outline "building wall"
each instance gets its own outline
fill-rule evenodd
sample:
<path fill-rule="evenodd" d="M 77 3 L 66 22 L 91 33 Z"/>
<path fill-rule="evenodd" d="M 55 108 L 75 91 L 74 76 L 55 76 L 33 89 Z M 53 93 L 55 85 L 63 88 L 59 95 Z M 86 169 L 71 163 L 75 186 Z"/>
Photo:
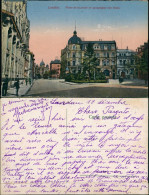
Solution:
<path fill-rule="evenodd" d="M 103 44 L 101 40 L 99 44 L 98 41 L 94 41 L 97 42 L 93 44 L 94 51 L 99 61 L 99 63 L 97 67 L 97 69 L 101 69 L 102 72 L 107 71 L 109 71 L 109 76 L 108 74 L 107 78 L 112 78 L 116 76 L 116 70 L 117 72 L 116 66 L 117 62 L 116 57 L 117 59 L 116 52 L 116 43 L 114 42 L 113 41 L 106 44 L 106 43 Z M 64 48 L 61 52 L 61 61 L 65 61 L 65 57 L 66 59 L 66 65 L 71 73 L 76 73 L 79 71 L 83 72 L 83 66 L 82 66 L 85 50 L 87 46 L 87 45 L 90 41 L 88 43 L 76 44 L 68 44 L 65 49 Z"/>
<path fill-rule="evenodd" d="M 136 52 L 132 51 L 133 50 L 124 49 L 120 49 L 118 50 L 117 51 L 117 77 L 130 78 L 134 78 L 136 77 L 135 72 L 136 68 L 135 59 Z"/>
<path fill-rule="evenodd" d="M 25 67 L 30 66 L 28 63 L 27 58 L 27 53 L 29 50 L 29 38 L 30 24 L 26 14 L 26 1 L 13 2 L 7 1 L 2 0 L 2 52 L 2 79 L 6 77 L 5 76 L 7 73 L 9 80 L 9 85 L 11 85 L 16 78 L 17 74 L 18 75 L 20 79 L 24 79 L 26 73 L 25 72 Z"/>
<path fill-rule="evenodd" d="M 51 77 L 54 78 L 60 78 L 60 74 L 61 64 L 50 64 L 50 72 L 52 70 L 56 70 L 58 72 L 56 74 L 52 74 Z"/>
<path fill-rule="evenodd" d="M 39 66 L 37 65 L 33 65 L 35 66 L 34 69 L 35 74 L 34 72 L 34 77 L 37 79 L 39 76 L 40 74 L 40 78 L 43 78 L 45 73 L 45 72 L 49 73 L 49 66 L 45 66 L 45 64 L 43 64 Z"/>

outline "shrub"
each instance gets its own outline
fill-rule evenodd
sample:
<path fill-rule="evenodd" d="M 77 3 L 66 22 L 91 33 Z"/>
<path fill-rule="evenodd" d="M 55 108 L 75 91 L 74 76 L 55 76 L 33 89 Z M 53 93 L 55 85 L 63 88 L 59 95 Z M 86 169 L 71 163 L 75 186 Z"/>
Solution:
<path fill-rule="evenodd" d="M 68 73 L 65 77 L 65 81 L 69 81 L 69 82 L 73 80 L 74 80 L 74 75 L 72 73 Z"/>

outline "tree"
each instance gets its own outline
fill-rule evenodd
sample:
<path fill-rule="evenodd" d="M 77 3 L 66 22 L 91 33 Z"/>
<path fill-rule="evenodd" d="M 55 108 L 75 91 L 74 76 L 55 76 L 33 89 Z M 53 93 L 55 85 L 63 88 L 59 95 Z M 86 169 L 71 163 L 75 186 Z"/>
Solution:
<path fill-rule="evenodd" d="M 67 60 L 62 58 L 61 61 L 61 65 L 60 76 L 61 78 L 65 78 L 66 74 Z"/>
<path fill-rule="evenodd" d="M 148 42 L 144 47 L 144 48 L 140 55 L 136 55 L 136 59 L 137 69 L 140 74 L 141 79 L 144 79 L 146 84 L 147 80 L 148 80 Z"/>
<path fill-rule="evenodd" d="M 43 73 L 43 78 L 46 79 L 48 79 L 49 75 L 49 72 L 47 71 L 45 71 L 44 75 Z"/>
<path fill-rule="evenodd" d="M 83 63 L 82 62 L 83 68 L 83 72 L 86 73 L 87 71 L 89 80 L 91 79 L 92 75 L 94 75 L 94 72 L 96 68 L 98 61 L 99 60 L 95 57 L 95 53 L 93 48 L 93 44 L 89 43 L 86 50 L 84 54 Z"/>
<path fill-rule="evenodd" d="M 57 75 L 58 74 L 58 70 L 56 69 L 52 69 L 50 72 L 50 77 L 53 75 Z"/>

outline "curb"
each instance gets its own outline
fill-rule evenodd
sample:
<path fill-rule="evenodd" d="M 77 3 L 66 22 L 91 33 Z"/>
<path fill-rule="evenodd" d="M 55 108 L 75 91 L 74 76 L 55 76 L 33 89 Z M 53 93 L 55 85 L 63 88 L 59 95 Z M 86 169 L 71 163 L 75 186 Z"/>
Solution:
<path fill-rule="evenodd" d="M 21 97 L 23 96 L 27 96 L 26 95 L 30 90 L 34 83 L 34 80 L 33 82 L 25 93 L 26 94 L 21 95 Z"/>

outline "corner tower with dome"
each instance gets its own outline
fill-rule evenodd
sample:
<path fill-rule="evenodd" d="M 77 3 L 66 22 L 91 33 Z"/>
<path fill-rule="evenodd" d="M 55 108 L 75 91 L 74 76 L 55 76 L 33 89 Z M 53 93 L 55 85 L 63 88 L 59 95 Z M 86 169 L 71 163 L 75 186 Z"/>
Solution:
<path fill-rule="evenodd" d="M 116 74 L 116 63 L 117 65 L 116 56 L 116 42 L 114 41 L 102 41 L 101 39 L 96 41 L 87 41 L 81 40 L 81 38 L 77 36 L 77 32 L 76 29 L 73 33 L 73 36 L 69 39 L 67 44 L 65 48 L 61 50 L 61 58 L 62 70 L 66 70 L 66 71 L 74 74 L 83 71 L 83 67 L 82 65 L 85 51 L 86 51 L 88 44 L 92 44 L 95 54 L 98 59 L 97 69 L 98 69 L 105 73 L 106 77 L 109 78 L 115 78 Z"/>

